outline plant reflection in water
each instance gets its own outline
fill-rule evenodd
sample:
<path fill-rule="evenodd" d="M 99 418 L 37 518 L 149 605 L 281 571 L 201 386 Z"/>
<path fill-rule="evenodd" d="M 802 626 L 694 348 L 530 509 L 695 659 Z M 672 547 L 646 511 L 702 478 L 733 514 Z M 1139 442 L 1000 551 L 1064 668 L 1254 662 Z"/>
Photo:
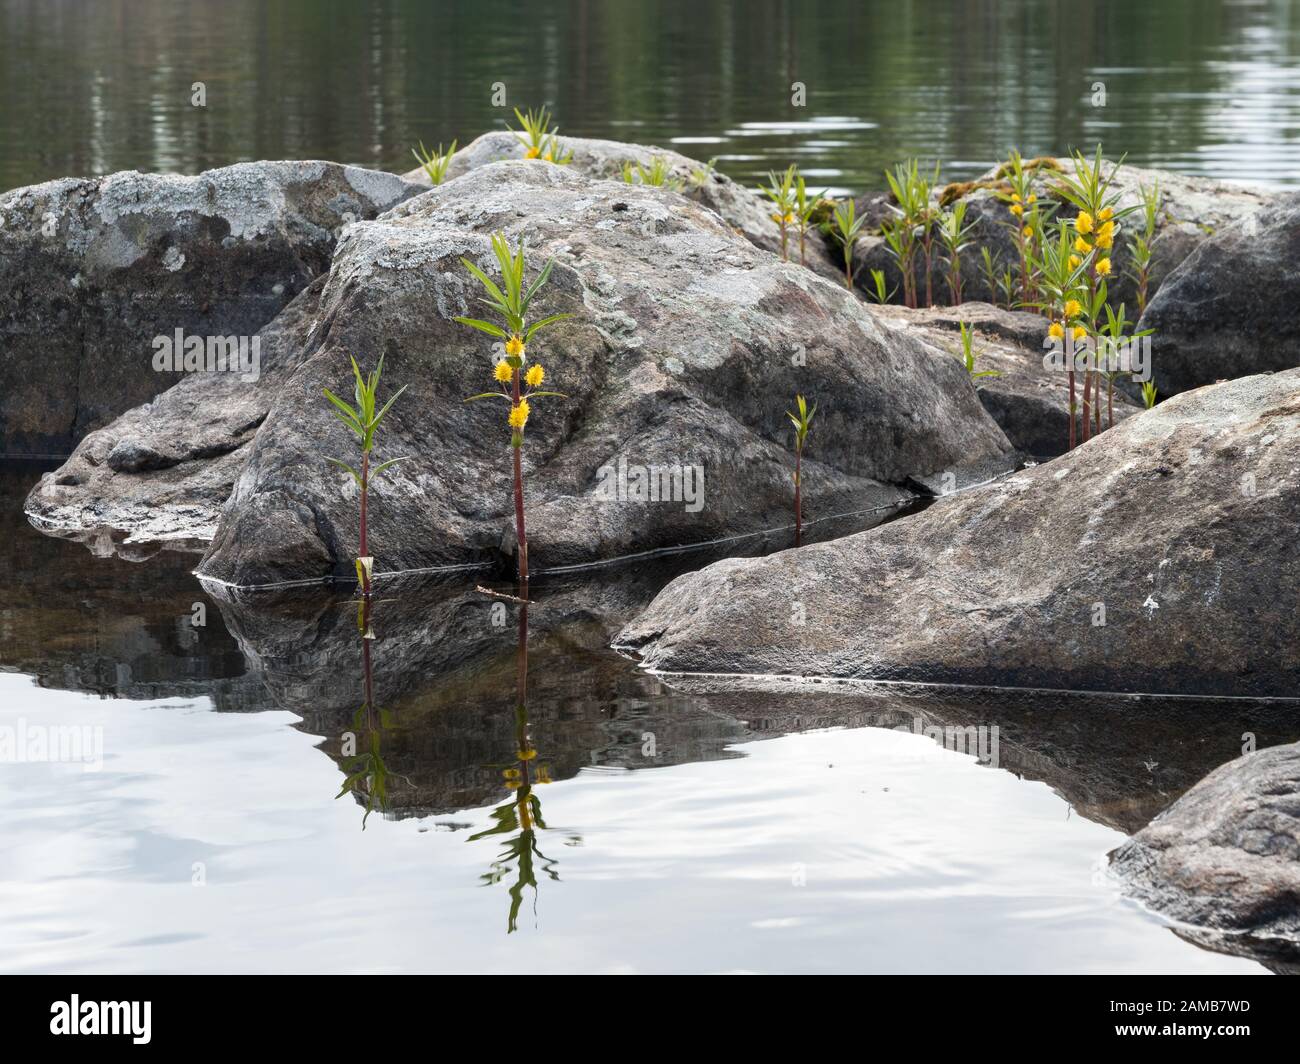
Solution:
<path fill-rule="evenodd" d="M 511 800 L 497 807 L 491 815 L 495 825 L 471 836 L 469 842 L 495 837 L 503 844 L 498 856 L 481 879 L 485 885 L 509 881 L 510 906 L 507 933 L 515 932 L 525 887 L 532 887 L 535 915 L 539 872 L 558 882 L 557 861 L 547 857 L 539 847 L 538 832 L 548 830 L 542 814 L 541 801 L 534 788 L 551 782 L 548 766 L 538 761 L 539 753 L 531 740 L 527 708 L 528 655 L 528 602 L 518 598 L 518 637 L 516 655 L 515 746 L 514 760 L 500 767 L 505 787 L 512 792 Z"/>
<path fill-rule="evenodd" d="M 387 802 L 390 773 L 382 757 L 381 744 L 383 730 L 393 724 L 390 712 L 376 705 L 374 695 L 372 649 L 375 639 L 372 623 L 372 595 L 363 591 L 358 604 L 357 625 L 361 640 L 363 672 L 363 702 L 353 717 L 353 732 L 344 735 L 342 751 L 346 777 L 336 798 L 352 793 L 365 807 L 362 823 L 363 831 L 369 816 L 377 807 L 383 813 Z M 408 783 L 405 777 L 397 776 Z"/>

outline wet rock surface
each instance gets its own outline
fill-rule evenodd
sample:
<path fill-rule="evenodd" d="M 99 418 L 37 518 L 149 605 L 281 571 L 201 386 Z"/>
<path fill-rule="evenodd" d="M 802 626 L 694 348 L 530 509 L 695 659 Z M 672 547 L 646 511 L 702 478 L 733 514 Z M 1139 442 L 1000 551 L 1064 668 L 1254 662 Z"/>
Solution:
<path fill-rule="evenodd" d="M 988 486 L 940 500 L 923 512 L 862 534 L 757 560 L 727 560 L 675 581 L 617 639 L 652 668 L 673 672 L 769 673 L 1165 693 L 1293 696 L 1300 687 L 1300 567 L 1292 546 L 1300 503 L 1300 371 L 1244 379 L 1191 392 L 1127 420 L 1062 458 Z"/>
<path fill-rule="evenodd" d="M 1300 965 L 1300 743 L 1261 749 L 1217 768 L 1111 855 L 1112 868 L 1132 896 L 1169 918 L 1191 926 L 1198 942 L 1219 950 Z"/>
<path fill-rule="evenodd" d="M 1300 196 L 1289 194 L 1268 211 L 1257 214 L 1239 224 L 1227 226 L 1201 242 L 1168 278 L 1140 321 L 1140 328 L 1153 330 L 1154 380 L 1162 397 L 1219 380 L 1300 366 L 1300 325 L 1293 310 L 1297 254 L 1300 250 Z"/>
<path fill-rule="evenodd" d="M 191 177 L 124 172 L 96 179 L 61 179 L 0 194 L 0 452 L 10 455 L 65 455 L 86 432 L 167 389 L 180 374 L 154 369 L 154 336 L 252 337 L 328 266 L 339 231 L 350 222 L 371 218 L 421 189 L 393 175 L 324 161 L 241 163 Z"/>
<path fill-rule="evenodd" d="M 317 280 L 260 333 L 261 377 L 248 383 L 232 372 L 191 374 L 151 402 L 130 411 L 108 425 L 85 436 L 63 467 L 44 475 L 28 497 L 25 508 L 30 519 L 44 532 L 127 553 L 139 545 L 167 545 L 201 553 L 209 542 L 246 456 L 246 449 L 267 415 L 275 391 L 296 368 L 299 332 L 309 325 L 323 281 Z"/>

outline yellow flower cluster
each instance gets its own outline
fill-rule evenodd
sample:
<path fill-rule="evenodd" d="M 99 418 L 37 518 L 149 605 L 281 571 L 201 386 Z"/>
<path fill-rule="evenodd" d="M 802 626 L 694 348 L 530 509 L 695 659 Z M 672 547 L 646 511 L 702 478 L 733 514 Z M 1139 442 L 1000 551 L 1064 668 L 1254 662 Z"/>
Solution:
<path fill-rule="evenodd" d="M 1008 209 L 1011 214 L 1017 217 L 1023 216 L 1025 205 L 1031 205 L 1035 203 L 1037 198 L 1035 194 L 1031 193 L 1023 199 L 1018 193 L 1013 193 L 1011 197 L 1011 204 Z M 1032 235 L 1029 232 L 1025 235 Z"/>
<path fill-rule="evenodd" d="M 530 388 L 536 388 L 542 384 L 545 376 L 544 368 L 539 364 L 535 364 L 530 367 L 525 375 L 525 381 Z"/>
<path fill-rule="evenodd" d="M 502 360 L 496 363 L 494 370 L 494 376 L 496 380 L 501 383 L 508 383 L 512 378 L 513 370 L 507 361 Z"/>
<path fill-rule="evenodd" d="M 508 357 L 515 358 L 522 357 L 526 349 L 523 340 L 517 335 L 512 335 L 507 341 L 505 345 L 505 351 Z"/>
<path fill-rule="evenodd" d="M 519 403 L 511 408 L 509 419 L 509 424 L 512 429 L 518 431 L 523 429 L 529 416 L 530 408 L 527 399 L 521 399 Z"/>

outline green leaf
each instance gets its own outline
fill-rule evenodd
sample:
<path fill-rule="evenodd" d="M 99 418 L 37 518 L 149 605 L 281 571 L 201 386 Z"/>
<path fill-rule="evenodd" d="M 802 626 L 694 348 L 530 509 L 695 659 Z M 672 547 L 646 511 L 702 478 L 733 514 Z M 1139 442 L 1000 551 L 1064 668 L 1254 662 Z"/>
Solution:
<path fill-rule="evenodd" d="M 545 326 L 553 323 L 573 317 L 573 314 L 563 313 L 543 318 L 529 327 L 524 338 L 526 343 L 540 329 Z"/>
<path fill-rule="evenodd" d="M 348 404 L 333 393 L 328 389 L 324 389 L 324 396 L 335 406 L 337 415 L 358 435 L 362 435 L 364 432 L 359 413 Z"/>
<path fill-rule="evenodd" d="M 388 401 L 371 422 L 370 429 L 373 435 L 373 430 L 379 426 L 389 409 L 393 404 L 404 392 L 409 386 L 409 384 L 402 386 Z"/>
<path fill-rule="evenodd" d="M 546 282 L 549 277 L 555 261 L 553 257 L 545 265 L 529 289 L 524 297 L 521 309 L 526 311 L 529 305 L 537 292 Z"/>
<path fill-rule="evenodd" d="M 330 457 L 326 457 L 327 461 L 339 467 L 344 470 L 352 476 L 359 487 L 361 486 L 361 478 L 358 472 L 346 463 L 338 459 Z"/>
<path fill-rule="evenodd" d="M 377 465 L 372 471 L 372 475 L 378 475 L 386 469 L 401 462 L 409 460 L 410 456 L 405 456 L 397 458 L 391 459 Z"/>
<path fill-rule="evenodd" d="M 460 261 L 480 282 L 493 298 L 503 304 L 507 303 L 506 297 L 492 279 L 482 270 L 463 256 Z"/>
<path fill-rule="evenodd" d="M 514 402 L 511 396 L 501 392 L 497 392 L 493 391 L 479 394 L 466 398 L 463 402 L 470 402 L 487 398 L 501 398 L 510 402 Z"/>
<path fill-rule="evenodd" d="M 507 338 L 508 334 L 500 327 L 492 323 L 477 319 L 459 316 L 453 319 L 458 323 L 469 326 L 499 338 Z"/>

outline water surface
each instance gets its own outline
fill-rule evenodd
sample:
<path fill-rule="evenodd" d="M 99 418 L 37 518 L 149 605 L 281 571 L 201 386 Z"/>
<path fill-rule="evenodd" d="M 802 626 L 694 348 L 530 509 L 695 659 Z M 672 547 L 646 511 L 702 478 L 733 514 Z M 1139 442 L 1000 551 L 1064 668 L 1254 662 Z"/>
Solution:
<path fill-rule="evenodd" d="M 14 758 L 0 765 L 0 945 L 8 971 L 604 972 L 1023 971 L 1264 972 L 1258 962 L 1203 949 L 1121 899 L 1102 858 L 1215 765 L 1236 755 L 1243 730 L 1254 729 L 1262 746 L 1300 737 L 1291 711 L 1273 705 L 906 690 L 870 694 L 675 690 L 607 649 L 610 631 L 689 558 L 540 580 L 526 633 L 526 673 L 516 608 L 474 590 L 474 580 L 396 581 L 381 590 L 359 629 L 356 602 L 319 593 L 211 597 L 189 573 L 194 556 L 163 553 L 139 562 L 39 534 L 21 518 L 21 500 L 40 468 L 0 466 L 0 562 L 11 590 L 0 612 L 0 730 L 87 729 L 102 742 L 99 764 Z M 943 749 L 924 730 L 997 728 L 997 744 Z M 360 763 L 343 748 L 349 732 L 381 762 Z M 194 628 L 195 603 L 206 608 L 206 626 Z"/>
<path fill-rule="evenodd" d="M 1076 0 L 1006 0 L 957 4 L 928 0 L 609 0 L 538 4 L 515 0 L 228 0 L 0 0 L 0 189 L 58 177 L 135 169 L 187 173 L 250 158 L 323 158 L 407 170 L 414 143 L 466 142 L 511 117 L 492 101 L 493 85 L 504 84 L 509 105 L 550 105 L 565 133 L 668 145 L 748 181 L 793 162 L 831 191 L 880 187 L 882 169 L 908 154 L 941 162 L 948 177 L 969 177 L 1014 145 L 1029 157 L 1103 143 L 1110 155 L 1183 172 L 1292 187 L 1300 183 L 1300 9 L 1293 0 Z M 806 86 L 806 106 L 792 106 L 794 82 Z M 206 106 L 191 105 L 196 82 L 206 86 Z"/>

